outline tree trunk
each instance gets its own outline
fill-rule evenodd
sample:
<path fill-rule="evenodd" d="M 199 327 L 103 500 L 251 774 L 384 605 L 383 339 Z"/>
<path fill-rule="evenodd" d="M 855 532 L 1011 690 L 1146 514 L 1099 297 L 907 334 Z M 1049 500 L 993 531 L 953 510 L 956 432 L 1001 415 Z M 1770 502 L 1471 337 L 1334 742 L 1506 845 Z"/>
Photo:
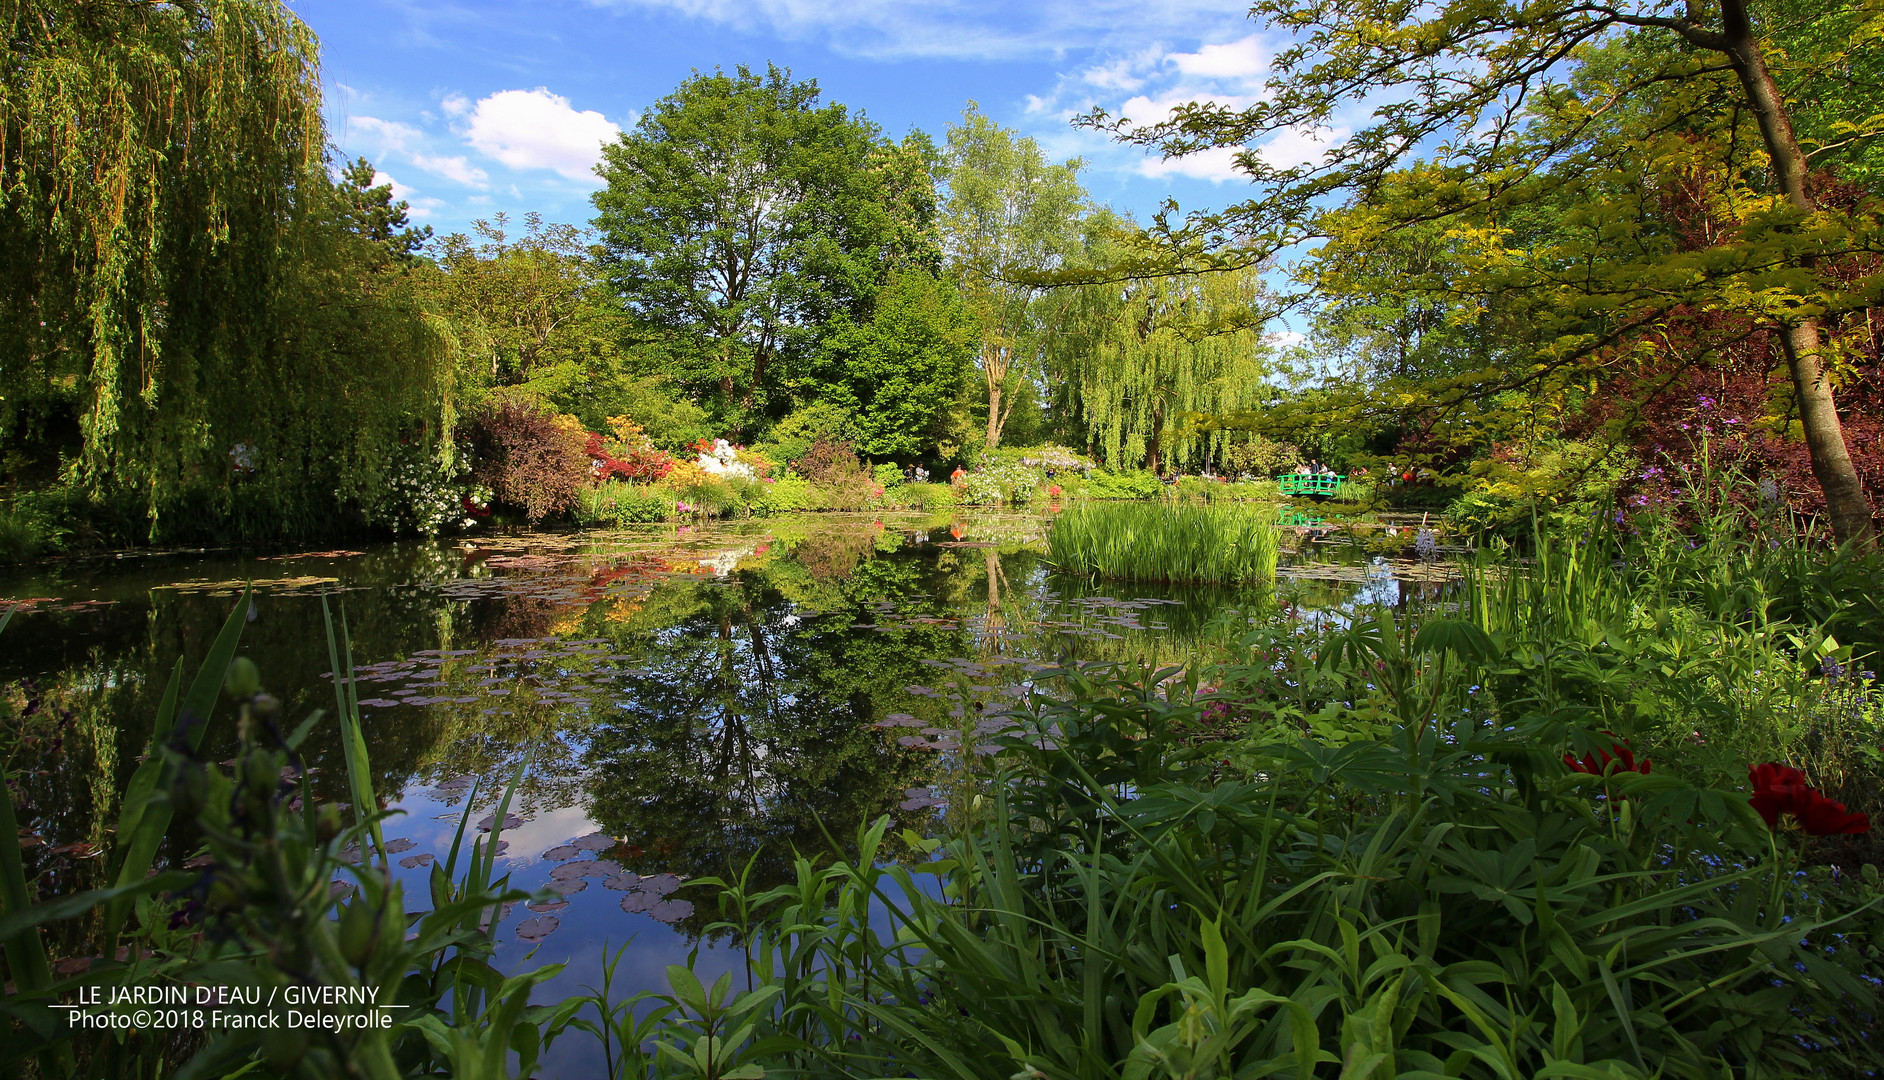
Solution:
<path fill-rule="evenodd" d="M 1002 407 L 1008 363 L 1006 347 L 997 342 L 984 343 L 982 352 L 983 368 L 988 393 L 989 409 L 986 437 L 986 448 L 992 450 L 998 446 L 1006 417 Z"/>
<path fill-rule="evenodd" d="M 1782 322 L 1779 338 L 1793 384 L 1813 473 L 1821 486 L 1834 534 L 1839 540 L 1871 539 L 1873 512 L 1848 450 L 1829 377 L 1821 360 L 1823 329 L 1817 316 Z M 1805 187 L 1808 164 L 1794 132 L 1784 99 L 1765 64 L 1758 42 L 1754 39 L 1745 0 L 1726 0 L 1722 3 L 1724 51 L 1740 81 L 1757 122 L 1780 190 L 1798 210 L 1810 214 L 1818 209 Z M 1802 264 L 1809 270 L 1814 262 L 1808 258 Z"/>
<path fill-rule="evenodd" d="M 1157 397 L 1154 403 L 1152 417 L 1152 428 L 1148 442 L 1146 462 L 1148 469 L 1155 475 L 1162 475 L 1162 435 L 1164 412 L 1164 402 L 1162 397 Z"/>

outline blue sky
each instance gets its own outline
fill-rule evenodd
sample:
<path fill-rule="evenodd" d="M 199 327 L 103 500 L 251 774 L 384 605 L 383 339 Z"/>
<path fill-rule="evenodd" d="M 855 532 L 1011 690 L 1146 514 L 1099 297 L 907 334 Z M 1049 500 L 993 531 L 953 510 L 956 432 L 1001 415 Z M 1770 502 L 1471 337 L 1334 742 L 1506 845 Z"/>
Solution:
<path fill-rule="evenodd" d="M 894 137 L 918 127 L 938 138 L 972 98 L 993 120 L 1036 137 L 1054 158 L 1085 158 L 1084 180 L 1095 198 L 1147 220 L 1163 199 L 1174 198 L 1187 209 L 1220 206 L 1245 198 L 1250 189 L 1230 170 L 1227 151 L 1163 163 L 1066 122 L 1094 104 L 1139 120 L 1159 118 L 1174 102 L 1209 99 L 1233 105 L 1254 101 L 1279 38 L 1249 21 L 1245 4 L 1212 0 L 444 0 L 292 0 L 292 6 L 322 39 L 330 138 L 344 156 L 368 156 L 412 206 L 414 219 L 442 233 L 466 230 L 473 219 L 536 210 L 552 221 L 587 223 L 598 148 L 694 71 L 776 63 L 818 81 L 827 98 L 861 110 Z M 1260 149 L 1278 158 L 1304 156 L 1310 142 L 1287 135 Z"/>

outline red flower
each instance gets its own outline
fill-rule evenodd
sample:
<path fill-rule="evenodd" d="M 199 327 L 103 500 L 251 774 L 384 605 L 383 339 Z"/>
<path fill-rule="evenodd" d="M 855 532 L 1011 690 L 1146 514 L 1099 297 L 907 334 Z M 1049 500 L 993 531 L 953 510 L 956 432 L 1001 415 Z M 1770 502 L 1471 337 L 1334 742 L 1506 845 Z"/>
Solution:
<path fill-rule="evenodd" d="M 1845 805 L 1830 799 L 1810 786 L 1799 770 L 1775 763 L 1767 763 L 1750 767 L 1749 781 L 1752 788 L 1751 805 L 1771 827 L 1777 829 L 1780 815 L 1790 813 L 1806 833 L 1816 836 L 1867 832 L 1870 826 L 1868 815 L 1847 812 Z"/>
<path fill-rule="evenodd" d="M 1601 776 L 1609 772 L 1612 761 L 1616 762 L 1616 771 L 1637 772 L 1644 775 L 1650 774 L 1652 765 L 1647 758 L 1639 762 L 1624 741 L 1612 745 L 1613 754 L 1607 751 L 1598 751 L 1579 760 L 1568 754 L 1564 755 L 1563 761 L 1573 771 Z"/>

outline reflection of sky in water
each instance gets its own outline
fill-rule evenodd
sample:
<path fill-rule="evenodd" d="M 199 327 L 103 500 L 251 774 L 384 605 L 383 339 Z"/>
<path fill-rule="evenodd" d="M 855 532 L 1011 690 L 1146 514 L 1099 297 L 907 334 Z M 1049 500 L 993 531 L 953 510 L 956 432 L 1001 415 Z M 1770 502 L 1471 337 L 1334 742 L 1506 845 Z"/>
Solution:
<path fill-rule="evenodd" d="M 413 908 L 429 896 L 427 854 L 446 859 L 463 795 L 431 786 L 461 775 L 481 780 L 476 817 L 493 809 L 497 791 L 527 750 L 537 761 L 498 864 L 524 890 L 544 886 L 560 862 L 543 853 L 599 831 L 635 847 L 623 864 L 639 876 L 721 874 L 761 851 L 763 885 L 788 875 L 790 850 L 822 847 L 822 825 L 841 838 L 880 813 L 916 829 L 931 819 L 933 751 L 914 749 L 907 728 L 948 726 L 952 685 L 1003 687 L 1027 680 L 1027 662 L 1072 657 L 1167 663 L 1268 604 L 1259 593 L 1061 580 L 1038 555 L 1039 519 L 1021 515 L 961 518 L 958 525 L 821 515 L 718 527 L 493 538 L 473 544 L 407 544 L 273 561 L 212 555 L 62 570 L 0 585 L 0 595 L 54 598 L 16 620 L 0 653 L 0 680 L 31 676 L 99 687 L 126 739 L 118 760 L 136 759 L 159 678 L 180 652 L 197 656 L 244 581 L 258 577 L 257 616 L 243 642 L 291 716 L 332 705 L 318 590 L 341 587 L 357 666 L 367 669 L 365 727 L 383 791 L 400 794 L 384 835 L 413 842 L 392 860 Z M 618 974 L 619 993 L 664 986 L 664 966 L 683 962 L 713 911 L 709 902 L 674 927 L 620 906 L 635 895 L 591 878 L 553 913 L 560 925 L 540 942 L 519 941 L 515 927 L 533 914 L 519 905 L 501 932 L 500 964 L 568 962 L 544 998 L 600 985 L 602 945 L 634 940 Z M 1317 546 L 1282 566 L 1274 596 L 1314 619 L 1342 622 L 1357 605 L 1399 606 L 1442 590 L 1431 569 Z M 587 1039 L 567 1039 L 552 1052 L 556 1073 L 592 1074 Z M 712 941 L 698 942 L 705 977 L 738 964 L 738 955 Z M 331 736 L 311 753 L 330 783 L 344 775 Z"/>

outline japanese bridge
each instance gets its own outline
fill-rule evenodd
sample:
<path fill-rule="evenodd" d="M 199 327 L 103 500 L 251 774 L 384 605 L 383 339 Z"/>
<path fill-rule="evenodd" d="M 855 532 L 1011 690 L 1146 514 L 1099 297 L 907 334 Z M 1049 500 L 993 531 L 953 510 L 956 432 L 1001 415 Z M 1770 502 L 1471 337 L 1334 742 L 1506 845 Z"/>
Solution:
<path fill-rule="evenodd" d="M 1336 496 L 1346 476 L 1335 474 L 1315 474 L 1285 473 L 1277 477 L 1279 492 L 1285 496 L 1301 496 L 1320 501 Z"/>

